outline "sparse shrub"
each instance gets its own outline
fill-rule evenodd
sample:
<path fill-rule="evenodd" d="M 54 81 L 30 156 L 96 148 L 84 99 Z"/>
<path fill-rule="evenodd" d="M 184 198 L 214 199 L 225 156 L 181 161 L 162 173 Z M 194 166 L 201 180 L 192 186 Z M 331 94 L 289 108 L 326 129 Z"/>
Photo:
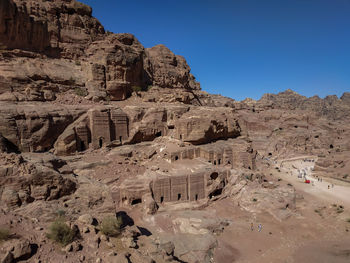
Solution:
<path fill-rule="evenodd" d="M 253 202 L 257 202 L 258 200 L 255 198 L 252 199 Z"/>
<path fill-rule="evenodd" d="M 0 242 L 8 239 L 9 238 L 9 234 L 11 232 L 6 228 L 1 227 L 0 230 Z"/>
<path fill-rule="evenodd" d="M 121 227 L 123 222 L 121 217 L 109 216 L 108 216 L 104 218 L 103 219 L 100 226 L 100 231 L 105 235 L 110 237 L 119 235 L 120 233 Z"/>
<path fill-rule="evenodd" d="M 84 97 L 88 95 L 88 92 L 84 89 L 77 87 L 74 89 L 74 92 L 76 95 Z"/>
<path fill-rule="evenodd" d="M 57 211 L 57 215 L 58 217 L 62 217 L 65 216 L 65 211 L 60 209 L 58 210 Z"/>
<path fill-rule="evenodd" d="M 132 90 L 135 92 L 138 92 L 142 91 L 142 87 L 138 86 L 132 86 Z"/>
<path fill-rule="evenodd" d="M 348 218 L 347 217 L 346 222 L 350 223 L 350 218 Z"/>
<path fill-rule="evenodd" d="M 346 173 L 343 177 L 343 179 L 347 179 L 349 175 L 347 174 Z"/>
<path fill-rule="evenodd" d="M 81 62 L 77 60 L 75 61 L 75 65 L 80 66 L 81 64 Z"/>
<path fill-rule="evenodd" d="M 47 235 L 47 237 L 65 246 L 72 242 L 74 239 L 74 232 L 64 221 L 63 217 L 59 217 L 53 222 L 52 222 L 49 228 L 49 232 Z"/>

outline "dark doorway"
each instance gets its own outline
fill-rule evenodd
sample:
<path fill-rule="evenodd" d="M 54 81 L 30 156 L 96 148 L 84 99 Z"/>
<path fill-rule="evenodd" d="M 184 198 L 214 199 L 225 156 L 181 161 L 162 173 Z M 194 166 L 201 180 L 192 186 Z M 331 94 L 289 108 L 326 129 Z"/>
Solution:
<path fill-rule="evenodd" d="M 180 140 L 182 140 L 182 135 L 180 135 Z"/>
<path fill-rule="evenodd" d="M 122 136 L 119 136 L 120 143 L 122 143 Z"/>
<path fill-rule="evenodd" d="M 165 197 L 161 196 L 160 201 L 160 203 L 163 203 L 164 202 L 164 198 Z"/>
<path fill-rule="evenodd" d="M 85 149 L 85 142 L 84 141 L 80 141 L 80 151 L 85 151 L 86 147 Z"/>
<path fill-rule="evenodd" d="M 218 178 L 218 173 L 215 172 L 211 174 L 210 177 L 213 181 L 214 180 Z"/>
<path fill-rule="evenodd" d="M 177 200 L 180 200 L 181 198 L 181 194 L 179 192 Z"/>
<path fill-rule="evenodd" d="M 180 158 L 177 156 L 175 156 L 175 160 L 178 160 Z"/>
<path fill-rule="evenodd" d="M 161 137 L 162 136 L 162 132 L 160 131 L 156 133 L 155 136 L 157 137 Z"/>
<path fill-rule="evenodd" d="M 99 140 L 99 147 L 102 148 L 103 144 L 103 139 L 101 137 Z"/>
<path fill-rule="evenodd" d="M 214 160 L 214 165 L 216 165 L 216 160 Z"/>
<path fill-rule="evenodd" d="M 198 198 L 198 194 L 195 195 L 195 199 L 197 202 Z"/>
<path fill-rule="evenodd" d="M 219 166 L 221 163 L 221 159 L 219 159 L 218 162 Z"/>

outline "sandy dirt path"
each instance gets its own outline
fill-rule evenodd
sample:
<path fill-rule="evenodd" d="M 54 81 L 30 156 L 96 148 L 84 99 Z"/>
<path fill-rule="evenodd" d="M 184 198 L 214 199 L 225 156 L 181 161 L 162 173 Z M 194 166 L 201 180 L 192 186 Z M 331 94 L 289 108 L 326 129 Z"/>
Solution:
<path fill-rule="evenodd" d="M 350 208 L 350 185 L 342 185 L 334 183 L 334 181 L 329 180 L 326 178 L 322 178 L 322 182 L 318 180 L 318 178 L 314 177 L 312 169 L 314 165 L 314 162 L 305 162 L 302 160 L 297 160 L 286 163 L 285 161 L 281 170 L 280 177 L 289 182 L 297 189 L 310 194 L 321 200 L 325 201 L 332 204 L 342 204 Z M 304 175 L 303 171 L 305 171 L 306 180 L 307 179 L 311 181 L 310 185 L 305 183 Z M 302 174 L 303 178 L 298 178 L 298 174 Z"/>

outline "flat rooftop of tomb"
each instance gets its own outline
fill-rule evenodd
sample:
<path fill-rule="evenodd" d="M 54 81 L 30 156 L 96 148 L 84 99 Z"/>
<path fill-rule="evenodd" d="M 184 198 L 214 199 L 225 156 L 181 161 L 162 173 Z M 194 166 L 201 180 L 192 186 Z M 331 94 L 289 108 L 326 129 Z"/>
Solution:
<path fill-rule="evenodd" d="M 230 166 L 224 167 L 226 166 L 214 166 L 203 158 L 197 158 L 195 159 L 185 159 L 176 161 L 172 163 L 164 162 L 158 165 L 157 166 L 157 170 L 152 171 L 152 168 L 146 172 L 147 176 L 153 177 L 157 177 L 161 176 L 163 177 L 184 176 L 192 174 L 208 173 L 206 172 L 226 170 L 231 168 Z"/>
<path fill-rule="evenodd" d="M 221 150 L 226 148 L 230 148 L 236 146 L 244 146 L 248 144 L 245 140 L 238 138 L 234 139 L 220 140 L 207 144 L 201 145 L 190 145 L 182 147 L 178 144 L 174 143 L 169 143 L 162 148 L 161 151 L 162 152 L 164 151 L 168 153 L 173 153 L 194 149 L 199 149 L 197 148 L 203 149 L 208 151 L 211 150 Z"/>

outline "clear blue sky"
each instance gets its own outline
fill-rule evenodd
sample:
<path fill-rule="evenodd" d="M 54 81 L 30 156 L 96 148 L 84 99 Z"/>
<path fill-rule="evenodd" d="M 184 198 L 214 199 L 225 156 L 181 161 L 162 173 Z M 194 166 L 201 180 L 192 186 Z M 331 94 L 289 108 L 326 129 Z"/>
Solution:
<path fill-rule="evenodd" d="M 276 93 L 287 89 L 291 89 L 305 96 L 319 95 L 321 97 L 331 94 L 341 96 L 344 91 L 350 91 L 350 0 L 80 0 L 93 7 L 93 15 L 97 17 L 107 30 L 117 33 L 129 32 L 135 35 L 146 48 L 159 44 L 167 45 L 175 54 L 183 55 L 192 69 L 192 72 L 200 82 L 203 90 L 241 100 L 247 97 L 258 99 L 265 93 Z"/>

